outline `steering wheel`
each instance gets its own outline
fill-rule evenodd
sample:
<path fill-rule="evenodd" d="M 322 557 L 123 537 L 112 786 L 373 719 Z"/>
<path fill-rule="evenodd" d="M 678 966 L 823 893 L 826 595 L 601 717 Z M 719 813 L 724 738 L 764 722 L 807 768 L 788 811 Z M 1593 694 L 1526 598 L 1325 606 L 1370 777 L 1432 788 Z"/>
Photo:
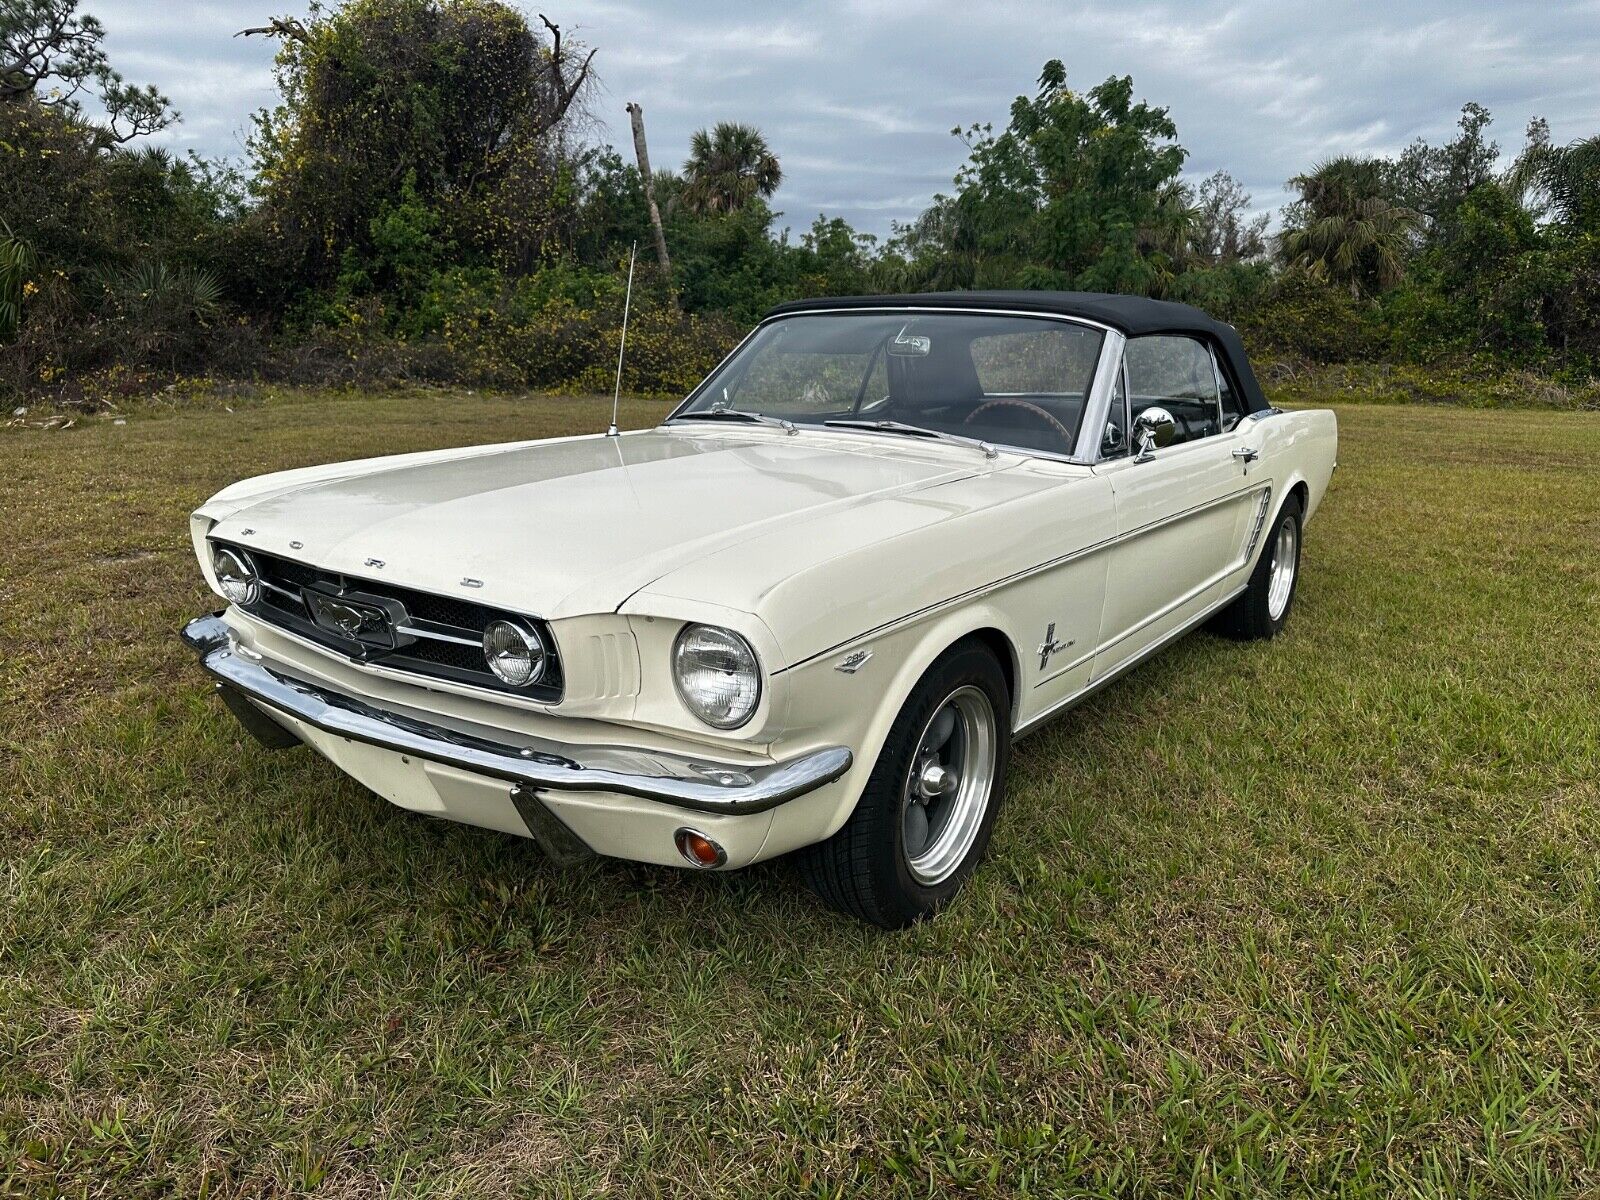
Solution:
<path fill-rule="evenodd" d="M 966 418 L 964 423 L 969 424 L 976 420 L 981 414 L 991 409 L 1002 408 L 1012 408 L 1019 409 L 1046 422 L 1059 437 L 1064 452 L 1070 454 L 1074 448 L 1072 435 L 1056 417 L 1040 406 L 1024 400 L 1009 398 L 1003 398 L 986 401 L 973 410 Z"/>

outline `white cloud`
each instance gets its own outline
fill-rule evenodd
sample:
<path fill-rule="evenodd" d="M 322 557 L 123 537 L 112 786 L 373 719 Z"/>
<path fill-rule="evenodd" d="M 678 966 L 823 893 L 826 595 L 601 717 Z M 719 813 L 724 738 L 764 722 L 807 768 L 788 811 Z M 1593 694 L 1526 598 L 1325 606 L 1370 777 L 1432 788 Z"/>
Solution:
<path fill-rule="evenodd" d="M 1112 75 L 1132 74 L 1137 96 L 1170 108 L 1195 176 L 1226 166 L 1265 206 L 1282 202 L 1284 180 L 1329 153 L 1392 153 L 1416 137 L 1448 137 L 1462 103 L 1474 99 L 1490 107 L 1502 146 L 1515 149 L 1530 116 L 1547 115 L 1558 141 L 1600 132 L 1600 0 L 1507 4 L 1490 0 L 1385 0 L 1307 5 L 1270 0 L 1095 0 L 1069 4 L 1045 0 L 810 0 L 800 5 L 708 0 L 516 0 L 531 18 L 542 10 L 600 52 L 595 62 L 604 86 L 594 98 L 600 134 L 627 149 L 626 101 L 644 104 L 654 161 L 666 167 L 682 162 L 692 130 L 722 119 L 758 124 L 783 159 L 787 178 L 776 204 L 799 226 L 820 209 L 882 234 L 892 219 L 908 219 L 949 182 L 966 151 L 947 131 L 979 120 L 1003 124 L 1013 96 L 1031 91 L 1044 60 L 1061 57 L 1074 87 L 1087 88 Z M 237 157 L 251 111 L 272 103 L 272 42 L 232 35 L 272 14 L 304 12 L 305 0 L 84 0 L 107 25 L 113 60 L 132 80 L 155 83 L 171 96 L 186 118 L 169 142 Z"/>

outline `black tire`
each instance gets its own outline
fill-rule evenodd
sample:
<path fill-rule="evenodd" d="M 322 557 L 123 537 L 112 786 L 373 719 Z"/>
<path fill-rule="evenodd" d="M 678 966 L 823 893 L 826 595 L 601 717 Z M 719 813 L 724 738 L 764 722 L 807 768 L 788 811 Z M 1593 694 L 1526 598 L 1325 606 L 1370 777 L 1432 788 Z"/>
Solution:
<path fill-rule="evenodd" d="M 1238 640 L 1263 640 L 1273 638 L 1282 629 L 1292 611 L 1299 580 L 1302 539 L 1302 506 L 1298 495 L 1291 493 L 1267 528 L 1258 551 L 1258 560 L 1245 591 L 1213 619 L 1210 626 L 1215 633 Z M 1292 525 L 1293 569 L 1287 598 L 1275 616 L 1273 611 L 1272 590 L 1276 553 L 1285 524 Z"/>
<path fill-rule="evenodd" d="M 928 669 L 898 714 L 852 816 L 831 838 L 796 853 L 802 879 L 824 902 L 841 912 L 886 929 L 899 929 L 932 914 L 950 900 L 984 854 L 1003 798 L 1010 750 L 1010 695 L 1003 672 L 993 653 L 979 641 L 969 640 L 955 644 Z M 961 693 L 969 705 L 978 699 L 967 689 L 975 689 L 987 698 L 993 714 L 992 767 L 985 811 L 957 867 L 932 884 L 915 879 L 906 849 L 906 806 L 911 771 L 936 715 Z"/>

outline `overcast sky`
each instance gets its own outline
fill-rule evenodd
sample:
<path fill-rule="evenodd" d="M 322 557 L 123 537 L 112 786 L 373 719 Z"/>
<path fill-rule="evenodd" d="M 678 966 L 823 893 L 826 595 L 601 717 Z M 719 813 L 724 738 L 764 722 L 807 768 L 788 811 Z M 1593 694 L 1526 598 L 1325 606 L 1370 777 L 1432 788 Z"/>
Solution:
<path fill-rule="evenodd" d="M 1259 210 L 1282 204 L 1284 180 L 1323 156 L 1341 152 L 1390 153 L 1421 135 L 1434 142 L 1448 136 L 1463 103 L 1475 99 L 1490 108 L 1501 149 L 1514 153 L 1530 117 L 1546 116 L 1558 142 L 1600 132 L 1600 0 L 1442 0 L 1304 4 L 1259 0 L 1229 3 L 1071 2 L 1064 0 L 745 0 L 540 0 L 519 5 L 531 15 L 540 10 L 596 48 L 598 137 L 628 147 L 626 102 L 643 104 L 654 166 L 680 164 L 692 130 L 725 119 L 759 125 L 782 160 L 786 180 L 775 201 L 787 224 L 804 229 L 819 212 L 842 216 L 866 232 L 887 233 L 890 221 L 910 219 L 949 184 L 966 151 L 949 130 L 978 120 L 1003 124 L 1012 98 L 1032 88 L 1046 58 L 1063 59 L 1071 86 L 1086 89 L 1113 74 L 1132 74 L 1137 96 L 1172 110 L 1194 179 L 1225 166 L 1253 193 Z M 83 0 L 107 25 L 113 62 L 131 81 L 156 83 L 185 116 L 163 140 L 210 155 L 242 158 L 250 113 L 272 102 L 272 42 L 231 36 L 268 16 L 305 12 L 304 0 Z"/>

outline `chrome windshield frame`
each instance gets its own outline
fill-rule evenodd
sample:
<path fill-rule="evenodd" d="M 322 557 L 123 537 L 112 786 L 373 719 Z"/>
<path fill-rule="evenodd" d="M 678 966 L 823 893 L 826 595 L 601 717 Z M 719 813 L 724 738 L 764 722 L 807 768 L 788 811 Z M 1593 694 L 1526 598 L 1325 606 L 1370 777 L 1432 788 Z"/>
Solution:
<path fill-rule="evenodd" d="M 757 324 L 662 421 L 663 427 L 670 424 L 702 395 L 712 379 L 765 327 L 776 322 L 804 316 L 836 314 L 872 315 L 894 313 L 1006 316 L 1053 321 L 1094 330 L 1103 336 L 1071 455 L 996 442 L 986 443 L 1002 453 L 1028 458 L 1089 466 L 1097 461 L 1099 429 L 1103 426 L 1115 374 L 1126 338 L 1112 326 L 1081 317 L 1032 310 L 981 306 L 954 307 L 907 304 L 864 307 L 830 305 L 823 301 L 814 306 L 769 316 Z M 840 432 L 804 422 L 794 422 L 797 429 Z M 869 429 L 844 431 L 872 435 Z M 952 442 L 960 435 L 949 435 Z"/>

